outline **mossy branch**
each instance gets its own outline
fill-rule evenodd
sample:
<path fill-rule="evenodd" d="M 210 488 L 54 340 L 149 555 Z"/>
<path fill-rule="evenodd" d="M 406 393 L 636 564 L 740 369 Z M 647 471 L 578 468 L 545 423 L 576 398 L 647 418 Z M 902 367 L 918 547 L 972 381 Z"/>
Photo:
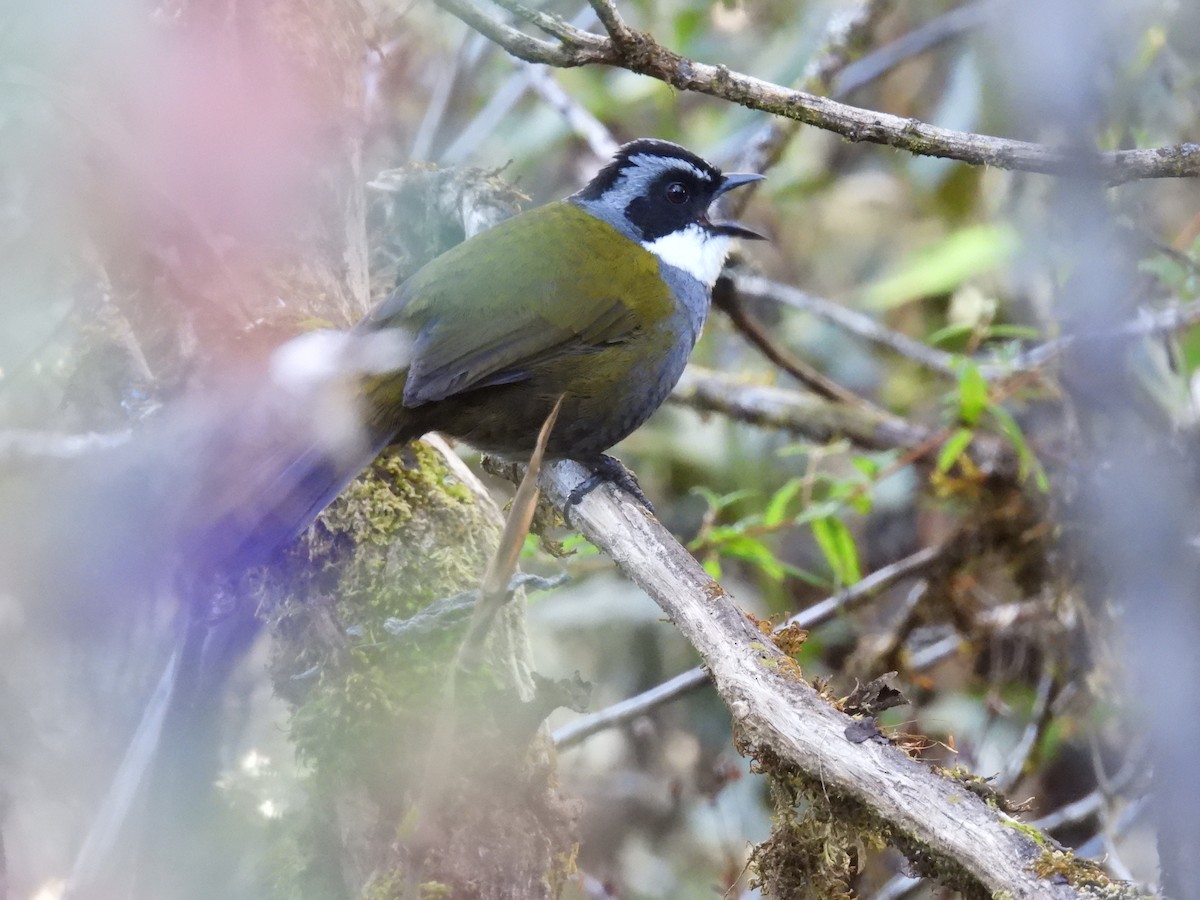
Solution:
<path fill-rule="evenodd" d="M 769 756 L 822 790 L 869 814 L 892 843 L 924 861 L 923 870 L 952 873 L 955 884 L 989 896 L 1024 898 L 1070 898 L 1082 896 L 1074 887 L 1041 879 L 1032 868 L 1044 848 L 1009 823 L 1013 821 L 963 788 L 880 738 L 853 744 L 845 732 L 854 720 L 838 710 L 796 673 L 794 662 L 775 646 L 740 609 L 732 598 L 640 504 L 606 485 L 590 493 L 568 511 L 570 522 L 617 563 L 630 578 L 651 595 L 699 652 L 732 716 L 739 744 L 761 760 Z M 587 473 L 575 463 L 561 462 L 548 468 L 541 479 L 545 495 L 560 508 Z"/>

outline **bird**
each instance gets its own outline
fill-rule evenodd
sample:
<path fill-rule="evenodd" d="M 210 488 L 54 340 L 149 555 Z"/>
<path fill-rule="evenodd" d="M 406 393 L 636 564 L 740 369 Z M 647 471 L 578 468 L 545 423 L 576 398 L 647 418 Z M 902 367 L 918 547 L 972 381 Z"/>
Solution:
<path fill-rule="evenodd" d="M 178 809 L 195 810 L 212 781 L 216 755 L 211 735 L 220 683 L 253 639 L 260 623 L 251 606 L 213 617 L 213 597 L 300 534 L 383 449 L 436 430 L 506 459 L 526 460 L 550 411 L 562 400 L 546 449 L 548 459 L 570 458 L 636 492 L 636 483 L 605 452 L 648 419 L 675 386 L 701 333 L 715 284 L 734 240 L 763 238 L 744 224 L 710 219 L 710 207 L 726 192 L 762 179 L 758 174 L 729 174 L 675 143 L 643 138 L 621 146 L 609 162 L 577 193 L 511 217 L 455 246 L 417 270 L 348 331 L 313 330 L 283 343 L 270 354 L 263 384 L 232 380 L 232 389 L 187 406 L 151 445 L 174 467 L 158 474 L 135 452 L 124 479 L 146 485 L 148 512 L 160 494 L 170 510 L 184 509 L 183 524 L 161 527 L 155 514 L 137 516 L 173 551 L 149 556 L 182 560 L 177 580 L 185 605 L 176 646 L 97 821 L 99 837 L 86 841 L 72 878 L 82 885 L 104 870 L 111 846 L 127 828 L 136 791 L 150 798 L 141 828 L 149 881 L 177 878 L 176 863 L 161 847 L 190 846 L 186 821 L 176 821 Z"/>
<path fill-rule="evenodd" d="M 579 191 L 505 220 L 455 246 L 417 270 L 347 332 L 318 331 L 299 336 L 274 351 L 270 367 L 273 384 L 315 413 L 318 437 L 297 453 L 295 440 L 278 442 L 242 472 L 228 509 L 205 529 L 206 558 L 249 560 L 297 535 L 385 447 L 438 431 L 505 459 L 527 460 L 542 424 L 561 396 L 561 409 L 545 450 L 548 459 L 573 459 L 641 496 L 635 480 L 605 452 L 644 423 L 674 388 L 703 328 L 715 284 L 734 240 L 764 238 L 741 223 L 710 219 L 710 206 L 727 192 L 764 178 L 757 174 L 728 173 L 676 143 L 644 137 L 622 145 L 611 160 Z"/>

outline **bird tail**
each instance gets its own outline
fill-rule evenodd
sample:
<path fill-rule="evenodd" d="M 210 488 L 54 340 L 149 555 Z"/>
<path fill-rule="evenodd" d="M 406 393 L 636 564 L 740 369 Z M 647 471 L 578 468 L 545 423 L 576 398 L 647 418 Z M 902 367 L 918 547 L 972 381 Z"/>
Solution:
<path fill-rule="evenodd" d="M 318 331 L 305 334 L 281 346 L 273 353 L 266 384 L 241 398 L 235 413 L 228 415 L 229 398 L 218 398 L 223 422 L 201 430 L 212 444 L 200 451 L 203 476 L 194 482 L 196 520 L 188 524 L 185 546 L 193 562 L 204 568 L 241 569 L 264 561 L 271 552 L 297 536 L 390 442 L 417 437 L 401 403 L 386 402 L 396 389 L 402 392 L 409 356 L 409 343 L 403 334 Z"/>
<path fill-rule="evenodd" d="M 282 345 L 273 355 L 266 376 L 232 375 L 205 395 L 181 402 L 118 452 L 92 480 L 104 483 L 94 498 L 95 513 L 81 518 L 110 528 L 81 528 L 82 534 L 113 551 L 85 553 L 87 558 L 130 558 L 138 554 L 171 569 L 182 606 L 174 648 L 105 800 L 81 848 L 71 879 L 70 897 L 93 896 L 95 886 L 125 877 L 116 862 L 131 845 L 139 845 L 139 878 L 156 885 L 179 881 L 178 874 L 153 863 L 158 848 L 174 845 L 188 830 L 172 827 L 172 816 L 195 805 L 216 772 L 215 729 L 223 681 L 254 640 L 260 626 L 251 607 L 214 622 L 208 616 L 212 574 L 234 575 L 268 560 L 272 552 L 300 534 L 391 440 L 418 436 L 401 403 L 408 353 L 402 338 L 315 331 Z M 146 896 L 176 896 L 170 892 L 147 890 Z M 163 579 L 147 576 L 148 585 Z"/>

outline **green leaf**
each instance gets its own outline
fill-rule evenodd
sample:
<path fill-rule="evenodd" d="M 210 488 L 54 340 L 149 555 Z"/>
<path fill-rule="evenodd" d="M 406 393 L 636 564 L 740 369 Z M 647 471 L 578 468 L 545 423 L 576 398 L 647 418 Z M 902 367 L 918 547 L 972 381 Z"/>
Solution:
<path fill-rule="evenodd" d="M 724 555 L 740 559 L 760 569 L 770 578 L 777 581 L 782 580 L 785 574 L 785 568 L 770 549 L 759 539 L 743 536 L 729 541 L 722 546 L 721 550 Z"/>
<path fill-rule="evenodd" d="M 874 456 L 858 455 L 851 457 L 850 462 L 852 466 L 868 479 L 874 479 L 878 474 L 882 467 L 880 459 Z"/>
<path fill-rule="evenodd" d="M 935 469 L 942 474 L 948 472 L 973 440 L 975 430 L 968 428 L 958 428 L 943 445 L 939 453 Z"/>
<path fill-rule="evenodd" d="M 927 296 L 947 293 L 973 277 L 995 269 L 1008 260 L 1017 250 L 1019 242 L 1015 229 L 1004 225 L 979 225 L 965 228 L 948 235 L 939 243 L 912 256 L 896 271 L 865 287 L 860 296 L 863 305 L 876 309 L 890 309 Z"/>
<path fill-rule="evenodd" d="M 862 491 L 850 496 L 847 501 L 851 508 L 857 513 L 861 515 L 869 515 L 873 508 L 874 500 L 870 493 L 865 491 Z"/>
<path fill-rule="evenodd" d="M 742 500 L 755 496 L 757 492 L 749 489 L 740 490 L 722 495 L 706 487 L 698 485 L 691 488 L 691 493 L 702 497 L 714 511 L 720 511 Z"/>
<path fill-rule="evenodd" d="M 1139 271 L 1153 276 L 1168 288 L 1177 291 L 1181 289 L 1191 275 L 1190 271 L 1178 261 L 1172 258 L 1164 256 L 1158 256 L 1141 260 L 1137 266 Z"/>
<path fill-rule="evenodd" d="M 812 521 L 812 530 L 815 539 L 838 582 L 842 584 L 853 584 L 861 579 L 861 571 L 857 549 L 852 535 L 843 521 L 833 515 Z"/>
<path fill-rule="evenodd" d="M 716 526 L 710 529 L 704 537 L 705 543 L 720 549 L 726 544 L 743 539 L 746 528 L 754 524 L 755 520 L 752 518 L 739 521 L 729 525 Z"/>
<path fill-rule="evenodd" d="M 789 481 L 773 494 L 762 517 L 763 524 L 769 526 L 776 526 L 784 520 L 787 512 L 787 508 L 804 487 L 804 478 L 794 478 Z"/>
<path fill-rule="evenodd" d="M 703 567 L 710 577 L 719 581 L 722 577 L 722 568 L 721 563 L 718 557 L 713 556 L 706 559 L 703 563 Z"/>
<path fill-rule="evenodd" d="M 843 505 L 840 500 L 833 499 L 815 503 L 811 503 L 793 520 L 796 525 L 804 525 L 816 520 L 836 515 L 841 510 Z"/>
<path fill-rule="evenodd" d="M 1019 477 L 1023 480 L 1032 474 L 1039 490 L 1044 493 L 1049 492 L 1049 482 L 1043 467 L 1030 447 L 1020 427 L 1006 408 L 995 404 L 989 411 L 1000 429 L 1013 446 L 1018 456 Z"/>
<path fill-rule="evenodd" d="M 1001 339 L 1036 340 L 1041 337 L 1041 330 L 1035 327 L 1010 324 L 997 324 L 988 327 L 987 334 L 988 338 Z"/>
<path fill-rule="evenodd" d="M 582 559 L 600 555 L 600 551 L 591 541 L 579 534 L 571 534 L 562 540 L 562 547 L 564 552 L 571 554 L 577 559 Z"/>
<path fill-rule="evenodd" d="M 959 419 L 968 426 L 974 426 L 988 405 L 989 399 L 989 385 L 977 366 L 969 360 L 963 360 L 960 367 L 958 387 L 959 397 Z"/>
<path fill-rule="evenodd" d="M 958 341 L 971 335 L 975 329 L 974 325 L 958 323 L 945 326 L 936 331 L 927 338 L 929 344 L 939 345 Z"/>

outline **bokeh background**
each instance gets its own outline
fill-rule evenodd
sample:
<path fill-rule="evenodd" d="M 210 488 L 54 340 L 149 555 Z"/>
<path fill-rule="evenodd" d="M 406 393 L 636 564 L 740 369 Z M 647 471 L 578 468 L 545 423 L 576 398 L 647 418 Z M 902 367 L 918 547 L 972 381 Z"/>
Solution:
<path fill-rule="evenodd" d="M 804 127 L 775 135 L 776 156 L 741 218 L 773 239 L 738 250 L 736 268 L 825 299 L 939 351 L 943 369 L 769 298 L 741 299 L 776 344 L 932 439 L 920 447 L 755 424 L 678 399 L 618 448 L 667 524 L 756 616 L 776 622 L 928 547 L 938 558 L 812 631 L 797 654 L 804 672 L 839 696 L 887 672 L 911 702 L 883 715 L 886 731 L 913 738 L 930 761 L 987 776 L 1033 820 L 1059 815 L 1053 836 L 1125 879 L 1159 884 L 1155 828 L 1195 834 L 1196 811 L 1149 800 L 1151 767 L 1169 794 L 1189 798 L 1196 777 L 1172 749 L 1193 746 L 1195 601 L 1196 298 L 1200 290 L 1200 183 L 1170 178 L 1109 187 L 913 155 Z M 322 252 L 314 223 L 366 224 L 374 300 L 391 290 L 387 232 L 405 223 L 377 186 L 359 211 L 328 207 L 301 174 L 312 157 L 335 159 L 355 134 L 362 156 L 329 177 L 361 179 L 412 165 L 474 167 L 511 184 L 527 207 L 566 195 L 590 178 L 617 143 L 645 135 L 677 141 L 730 169 L 758 166 L 769 116 L 612 68 L 547 70 L 520 63 L 429 1 L 342 3 L 285 76 L 264 40 L 277 6 L 118 1 L 5 2 L 0 7 L 0 720 L 0 898 L 61 897 L 175 639 L 169 544 L 155 540 L 154 513 L 188 469 L 192 444 L 162 439 L 171 466 L 116 474 L 95 459 L 168 415 L 199 380 L 232 370 L 314 323 L 294 284 L 326 290 L 316 264 L 283 289 L 264 274 L 298 235 Z M 804 83 L 851 16 L 861 25 L 816 89 L 858 105 L 965 131 L 1108 150 L 1200 141 L 1200 6 L 1168 0 L 853 3 L 849 2 L 622 2 L 628 20 L 681 54 L 787 85 Z M 727 711 L 704 687 L 563 750 L 558 763 L 564 792 L 584 799 L 574 897 L 754 897 L 751 849 L 769 836 L 780 800 L 734 751 Z M 591 682 L 593 709 L 631 697 L 695 665 L 698 659 L 653 604 L 585 543 L 554 529 L 572 555 L 557 559 L 530 537 L 525 568 L 571 575 L 567 586 L 530 597 L 529 620 L 538 670 Z M 284 705 L 266 674 L 270 638 L 259 638 L 222 687 L 219 791 L 231 813 L 224 827 L 248 875 L 229 896 L 259 896 L 301 794 Z M 752 385 L 808 390 L 754 347 L 731 317 L 714 311 L 694 362 L 727 375 L 730 397 Z M 907 878 L 900 855 L 865 845 L 837 852 L 857 897 L 947 896 Z M 354 82 L 328 84 L 317 61 L 331 53 L 358 58 Z M 589 8 L 553 2 L 545 8 L 594 29 Z M 1179 312 L 1177 327 L 1138 330 L 1150 310 Z M 362 16 L 367 41 L 349 45 L 337 21 Z M 244 316 L 246 296 L 272 298 L 273 313 Z M 1053 341 L 1086 333 L 1071 355 Z"/>

